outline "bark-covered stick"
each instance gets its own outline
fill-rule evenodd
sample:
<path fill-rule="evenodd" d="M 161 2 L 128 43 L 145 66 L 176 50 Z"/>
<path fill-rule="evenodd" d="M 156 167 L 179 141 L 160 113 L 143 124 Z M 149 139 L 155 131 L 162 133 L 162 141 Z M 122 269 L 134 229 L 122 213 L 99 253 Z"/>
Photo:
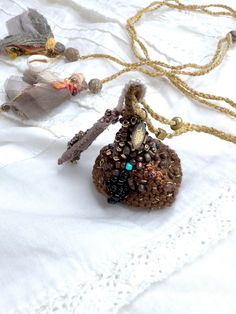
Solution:
<path fill-rule="evenodd" d="M 72 162 L 80 159 L 80 154 L 87 149 L 100 134 L 111 124 L 112 124 L 116 123 L 120 114 L 120 112 L 116 109 L 112 110 L 107 110 L 103 117 L 98 120 L 95 124 L 82 135 L 81 136 L 82 132 L 79 132 L 71 141 L 75 141 L 75 142 L 70 148 L 70 144 L 68 150 L 64 152 L 62 156 L 58 159 L 58 163 L 59 165 L 67 161 L 72 161 Z M 76 140 L 77 135 L 78 136 L 78 140 L 76 142 Z"/>

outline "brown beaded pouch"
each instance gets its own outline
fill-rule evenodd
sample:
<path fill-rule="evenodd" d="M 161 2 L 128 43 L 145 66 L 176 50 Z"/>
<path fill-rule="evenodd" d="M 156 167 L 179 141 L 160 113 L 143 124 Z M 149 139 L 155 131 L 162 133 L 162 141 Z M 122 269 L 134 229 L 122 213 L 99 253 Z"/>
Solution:
<path fill-rule="evenodd" d="M 66 161 L 72 161 L 79 160 L 80 155 L 109 124 L 114 123 L 120 118 L 121 127 L 117 133 L 114 142 L 102 148 L 95 162 L 93 170 L 93 181 L 98 191 L 106 196 L 109 203 L 114 204 L 119 202 L 131 206 L 149 209 L 154 208 L 161 208 L 171 205 L 175 199 L 181 182 L 182 174 L 180 160 L 175 151 L 171 149 L 159 140 L 151 137 L 146 130 L 146 123 L 144 122 L 146 114 L 144 110 L 138 113 L 135 103 L 142 101 L 145 93 L 145 88 L 143 84 L 131 81 L 124 89 L 118 105 L 113 111 L 107 110 L 104 116 L 95 123 L 93 127 L 85 132 L 79 132 L 68 144 L 68 149 L 57 162 L 61 164 Z"/>

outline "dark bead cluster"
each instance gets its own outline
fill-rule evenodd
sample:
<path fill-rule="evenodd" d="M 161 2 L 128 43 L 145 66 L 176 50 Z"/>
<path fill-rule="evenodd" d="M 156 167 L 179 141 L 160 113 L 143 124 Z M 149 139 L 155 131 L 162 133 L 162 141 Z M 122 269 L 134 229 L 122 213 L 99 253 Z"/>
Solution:
<path fill-rule="evenodd" d="M 113 204 L 120 202 L 125 199 L 125 198 L 129 193 L 129 183 L 128 185 L 129 174 L 127 171 L 123 170 L 120 173 L 118 170 L 118 175 L 116 175 L 112 176 L 109 180 L 107 180 L 106 184 L 108 192 L 108 200 L 107 198 L 108 203 Z"/>
<path fill-rule="evenodd" d="M 121 118 L 122 127 L 116 134 L 115 142 L 107 147 L 105 153 L 109 161 L 106 165 L 106 170 L 111 172 L 111 178 L 107 181 L 108 197 L 108 201 L 115 203 L 124 199 L 129 191 L 136 191 L 140 193 L 145 193 L 146 189 L 145 186 L 148 181 L 142 180 L 144 182 L 135 182 L 130 174 L 133 170 L 142 171 L 152 160 L 159 161 L 160 159 L 158 152 L 158 141 L 147 135 L 149 133 L 144 130 L 143 142 L 137 150 L 133 149 L 132 142 L 132 135 L 135 128 L 140 122 L 137 118 L 133 117 L 129 120 L 125 120 Z M 115 190 L 115 196 L 110 192 Z M 123 180 L 124 176 L 128 179 L 125 181 Z"/>

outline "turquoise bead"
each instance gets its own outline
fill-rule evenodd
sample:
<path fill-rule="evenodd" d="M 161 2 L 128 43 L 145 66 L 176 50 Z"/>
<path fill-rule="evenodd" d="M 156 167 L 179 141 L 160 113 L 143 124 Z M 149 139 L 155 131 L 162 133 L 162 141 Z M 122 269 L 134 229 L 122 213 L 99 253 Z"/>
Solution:
<path fill-rule="evenodd" d="M 127 171 L 131 171 L 133 169 L 133 165 L 131 163 L 127 162 L 125 167 Z"/>

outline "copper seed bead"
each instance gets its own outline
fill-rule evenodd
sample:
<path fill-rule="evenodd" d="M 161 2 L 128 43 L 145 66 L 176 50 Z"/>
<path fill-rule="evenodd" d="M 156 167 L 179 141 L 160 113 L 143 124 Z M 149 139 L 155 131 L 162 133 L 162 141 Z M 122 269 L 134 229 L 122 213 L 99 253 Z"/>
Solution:
<path fill-rule="evenodd" d="M 68 60 L 66 61 L 73 62 L 78 60 L 80 55 L 79 56 L 79 51 L 77 49 L 70 47 L 68 48 L 66 48 L 64 52 L 65 58 Z"/>
<path fill-rule="evenodd" d="M 91 93 L 96 94 L 100 92 L 102 88 L 102 82 L 98 79 L 91 79 L 88 84 L 88 87 Z"/>
<path fill-rule="evenodd" d="M 173 131 L 180 129 L 182 127 L 183 123 L 182 118 L 178 117 L 173 117 L 171 121 L 172 121 L 176 124 L 174 124 L 170 126 L 172 130 L 175 130 Z"/>

